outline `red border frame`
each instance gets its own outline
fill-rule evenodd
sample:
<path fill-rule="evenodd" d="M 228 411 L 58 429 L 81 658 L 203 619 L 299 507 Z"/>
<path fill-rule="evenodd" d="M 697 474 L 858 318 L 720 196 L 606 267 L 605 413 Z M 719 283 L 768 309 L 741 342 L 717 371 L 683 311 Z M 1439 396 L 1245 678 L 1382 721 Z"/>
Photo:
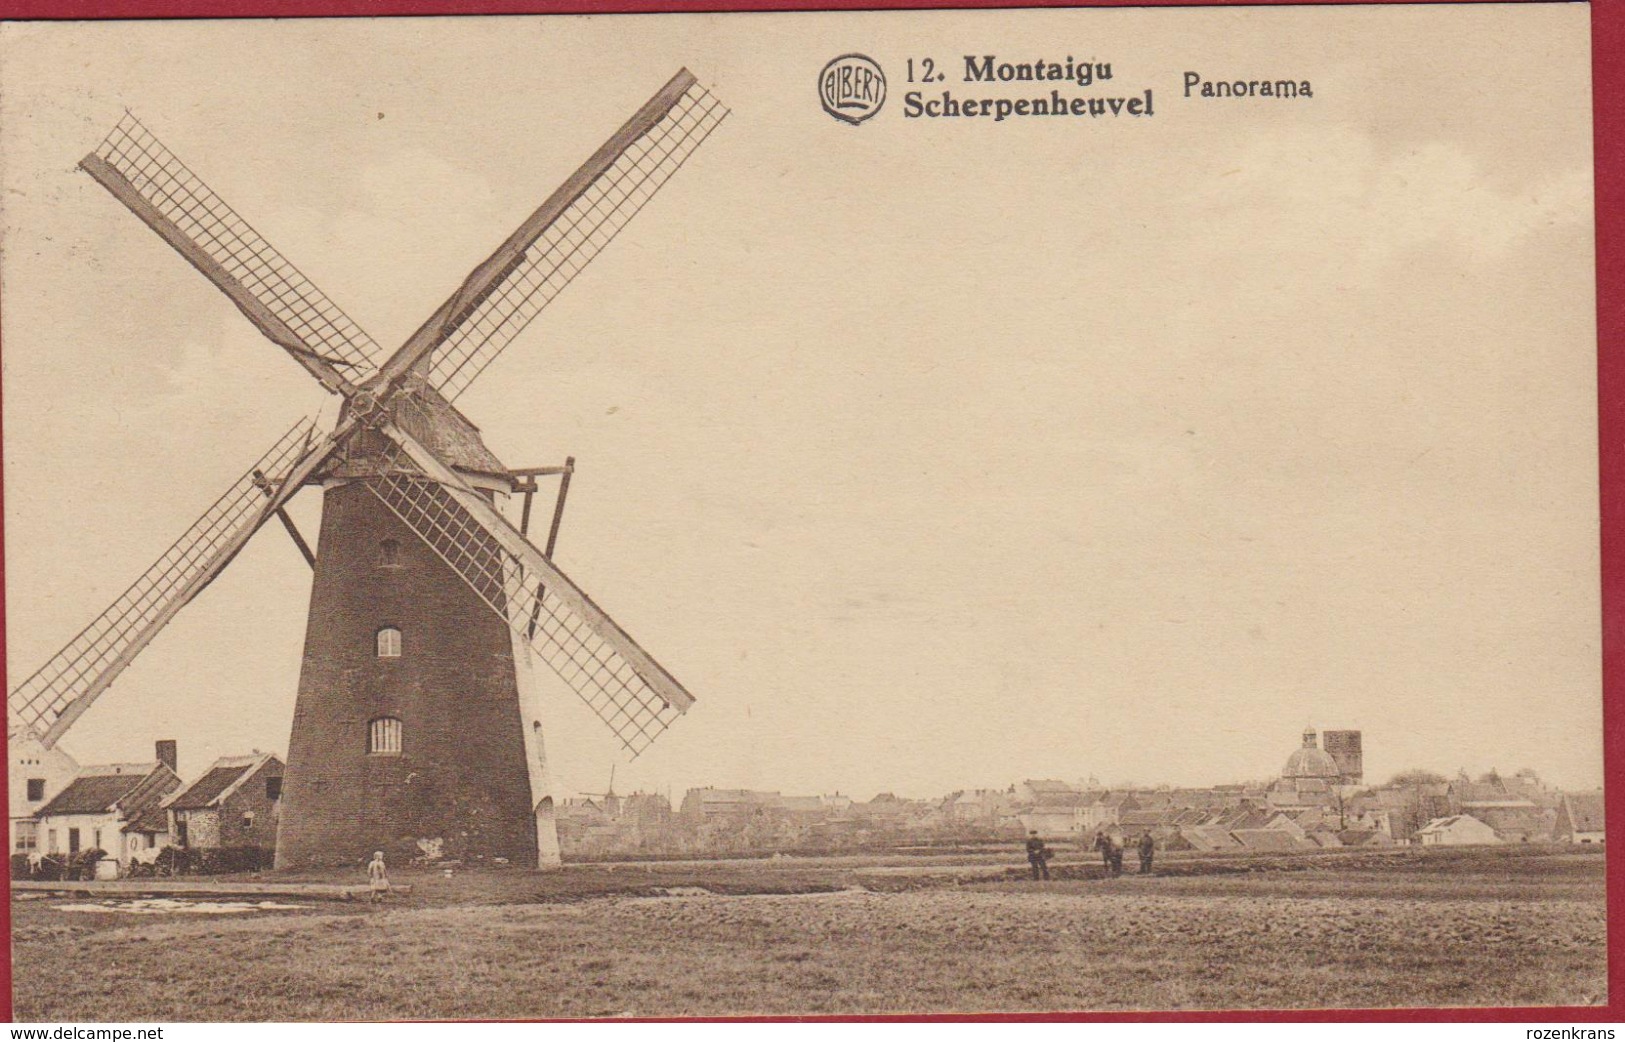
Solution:
<path fill-rule="evenodd" d="M 1613 349 L 1625 338 L 1625 0 L 1591 0 L 1594 135 L 1603 689 L 1603 733 L 1606 777 L 1612 790 L 1625 755 L 1625 714 L 1615 700 L 1625 674 L 1625 519 L 1625 363 Z M 321 0 L 0 0 L 0 19 L 15 20 L 246 18 L 690 12 L 752 12 L 891 9 L 966 9 L 1048 7 L 1337 5 L 1341 0 L 975 0 L 710 0 L 692 4 L 667 0 Z M 1614 854 L 1608 861 L 1609 1002 L 1605 1006 L 1380 1010 L 1267 1010 L 1118 1013 L 732 1018 L 692 1018 L 701 1022 L 736 1019 L 770 1023 L 820 1021 L 1195 1023 L 1236 1022 L 1625 1022 L 1625 864 Z M 0 960 L 0 1016 L 12 1020 L 10 945 Z M 1608 833 L 1625 837 L 1625 800 L 1611 790 L 1607 805 Z M 0 929 L 10 938 L 9 888 L 0 901 Z M 1379 3 L 1443 3 L 1461 0 L 1364 0 Z M 0 618 L 4 611 L 4 589 L 0 584 Z"/>

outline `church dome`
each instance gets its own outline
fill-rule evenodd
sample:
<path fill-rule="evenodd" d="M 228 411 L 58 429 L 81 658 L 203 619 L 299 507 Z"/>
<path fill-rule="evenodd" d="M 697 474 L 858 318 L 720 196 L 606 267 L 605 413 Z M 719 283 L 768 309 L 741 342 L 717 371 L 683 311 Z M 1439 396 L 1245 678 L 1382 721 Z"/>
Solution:
<path fill-rule="evenodd" d="M 1304 733 L 1302 746 L 1291 754 L 1282 772 L 1283 779 L 1305 779 L 1334 780 L 1341 777 L 1341 770 L 1331 755 L 1318 747 L 1314 730 L 1309 728 Z"/>

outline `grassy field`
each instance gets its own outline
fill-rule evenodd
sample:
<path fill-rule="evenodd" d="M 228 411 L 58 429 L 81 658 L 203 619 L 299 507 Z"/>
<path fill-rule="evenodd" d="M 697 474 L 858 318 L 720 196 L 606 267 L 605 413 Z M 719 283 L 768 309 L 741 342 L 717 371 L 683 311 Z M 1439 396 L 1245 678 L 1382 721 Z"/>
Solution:
<path fill-rule="evenodd" d="M 83 898 L 13 900 L 14 1000 L 17 1020 L 322 1020 L 1331 1007 L 1585 1005 L 1606 999 L 1603 857 L 1595 852 L 1487 848 L 1293 856 L 1168 859 L 1158 876 L 1101 880 L 1090 862 L 1061 862 L 1056 882 L 1032 884 L 989 857 L 889 857 L 573 867 L 547 876 L 513 871 L 397 874 L 415 888 L 385 909 L 325 903 L 237 915 L 161 914 L 66 910 Z"/>

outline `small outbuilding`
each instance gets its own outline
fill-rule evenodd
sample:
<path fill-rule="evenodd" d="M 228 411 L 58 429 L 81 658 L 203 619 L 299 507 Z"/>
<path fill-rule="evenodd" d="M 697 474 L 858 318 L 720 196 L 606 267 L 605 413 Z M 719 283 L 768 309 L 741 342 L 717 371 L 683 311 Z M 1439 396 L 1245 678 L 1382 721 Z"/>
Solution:
<path fill-rule="evenodd" d="M 248 756 L 219 758 L 202 776 L 163 802 L 176 845 L 193 849 L 229 847 L 257 847 L 274 850 L 282 789 L 283 763 L 274 753 L 256 753 Z"/>

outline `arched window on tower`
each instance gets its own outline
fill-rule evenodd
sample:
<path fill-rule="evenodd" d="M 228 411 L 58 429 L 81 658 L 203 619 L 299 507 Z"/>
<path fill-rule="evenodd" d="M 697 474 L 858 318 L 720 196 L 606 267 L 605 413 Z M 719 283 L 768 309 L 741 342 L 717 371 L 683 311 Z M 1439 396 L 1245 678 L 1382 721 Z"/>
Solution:
<path fill-rule="evenodd" d="M 367 751 L 369 755 L 381 755 L 400 754 L 402 750 L 402 724 L 398 718 L 383 717 L 374 719 L 369 724 Z"/>
<path fill-rule="evenodd" d="M 399 658 L 402 654 L 402 635 L 399 629 L 392 627 L 385 627 L 378 631 L 376 637 L 376 653 L 379 658 Z"/>
<path fill-rule="evenodd" d="M 392 568 L 401 566 L 399 555 L 399 542 L 394 539 L 383 539 L 379 546 L 379 566 Z"/>

